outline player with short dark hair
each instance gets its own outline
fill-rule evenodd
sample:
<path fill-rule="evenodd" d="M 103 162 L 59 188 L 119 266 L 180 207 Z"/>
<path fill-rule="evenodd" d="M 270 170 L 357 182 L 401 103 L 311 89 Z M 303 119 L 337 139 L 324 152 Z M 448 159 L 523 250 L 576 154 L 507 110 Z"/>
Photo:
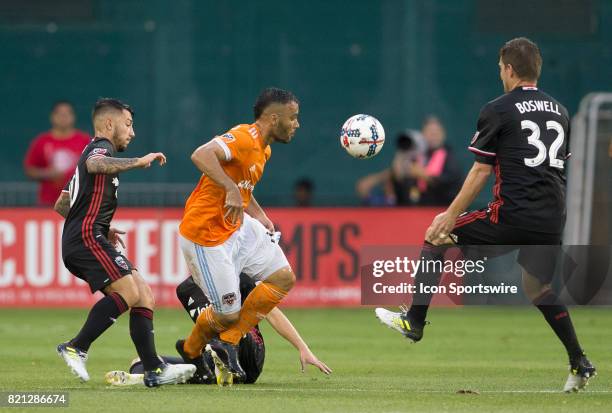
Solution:
<path fill-rule="evenodd" d="M 518 261 L 523 270 L 523 286 L 526 294 L 541 312 L 566 349 L 570 360 L 570 374 L 564 387 L 564 391 L 574 391 L 584 388 L 590 378 L 596 374 L 595 368 L 585 356 L 579 343 L 567 308 L 550 287 L 566 217 L 565 196 L 566 179 L 564 170 L 566 161 L 569 157 L 569 116 L 565 107 L 537 87 L 542 61 L 537 45 L 526 38 L 516 38 L 506 43 L 500 50 L 498 63 L 505 94 L 488 103 L 481 109 L 475 134 L 468 148 L 475 154 L 475 162 L 460 191 L 446 211 L 436 216 L 426 233 L 422 257 L 427 260 L 441 260 L 445 245 L 493 245 L 516 246 L 519 250 Z M 421 340 L 426 317 L 432 294 L 416 293 L 409 311 L 394 313 L 384 309 L 377 309 L 376 314 L 381 321 L 415 342 Z M 482 189 L 493 171 L 496 177 L 493 193 L 494 199 L 484 210 L 465 212 Z M 416 275 L 415 284 L 434 285 L 439 284 L 441 273 L 421 272 Z"/>
<path fill-rule="evenodd" d="M 299 106 L 299 101 L 293 93 L 289 91 L 273 87 L 265 89 L 259 94 L 253 107 L 254 117 L 256 121 L 261 118 L 266 108 L 273 104 L 280 104 L 284 105 L 292 103 L 292 102 Z M 280 138 L 279 142 L 287 143 L 289 142 Z"/>
<path fill-rule="evenodd" d="M 179 241 L 185 260 L 195 282 L 204 292 L 211 303 L 199 316 L 188 338 L 176 342 L 176 348 L 186 362 L 200 363 L 203 349 L 210 340 L 218 336 L 225 349 L 229 368 L 239 381 L 246 376 L 239 363 L 236 347 L 240 339 L 281 302 L 294 285 L 296 277 L 275 237 L 274 225 L 253 196 L 254 188 L 261 178 L 266 164 L 271 155 L 271 144 L 276 142 L 289 143 L 299 127 L 299 103 L 291 92 L 275 88 L 267 88 L 257 97 L 254 107 L 255 122 L 238 125 L 197 148 L 190 158 L 202 174 L 198 184 L 186 202 L 183 218 L 179 226 Z M 242 304 L 239 287 L 239 273 L 245 273 L 255 280 L 260 281 Z M 309 363 L 320 364 L 319 360 L 312 358 Z M 207 366 L 197 366 L 204 370 Z"/>
<path fill-rule="evenodd" d="M 118 173 L 138 168 L 147 168 L 156 160 L 163 166 L 167 160 L 162 153 L 151 153 L 140 158 L 115 158 L 114 153 L 124 151 L 135 136 L 133 125 L 133 111 L 129 106 L 116 99 L 101 99 L 96 102 L 93 112 L 95 137 L 82 153 L 73 177 L 55 204 L 55 210 L 66 218 L 62 236 L 62 255 L 65 266 L 71 273 L 87 282 L 92 292 L 101 291 L 105 296 L 93 306 L 81 331 L 72 339 L 57 346 L 57 350 L 74 374 L 84 382 L 90 379 L 85 365 L 90 345 L 113 324 L 120 315 L 130 309 L 130 336 L 145 367 L 144 383 L 149 387 L 186 381 L 194 374 L 195 368 L 190 365 L 169 365 L 161 362 L 156 353 L 153 332 L 153 319 L 154 299 L 150 288 L 125 256 L 117 250 L 118 244 L 122 242 L 119 236 L 122 232 L 110 226 L 117 207 Z"/>

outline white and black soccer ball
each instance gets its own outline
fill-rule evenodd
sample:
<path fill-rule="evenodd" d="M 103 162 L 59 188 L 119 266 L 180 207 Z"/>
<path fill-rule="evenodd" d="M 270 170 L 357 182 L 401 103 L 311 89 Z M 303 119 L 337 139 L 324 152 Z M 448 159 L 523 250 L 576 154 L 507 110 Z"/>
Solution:
<path fill-rule="evenodd" d="M 377 119 L 372 116 L 364 114 L 359 114 L 351 117 L 343 124 L 340 137 L 341 146 L 353 157 L 365 159 L 370 158 L 378 154 L 384 145 L 385 137 L 385 132 L 383 126 Z"/>

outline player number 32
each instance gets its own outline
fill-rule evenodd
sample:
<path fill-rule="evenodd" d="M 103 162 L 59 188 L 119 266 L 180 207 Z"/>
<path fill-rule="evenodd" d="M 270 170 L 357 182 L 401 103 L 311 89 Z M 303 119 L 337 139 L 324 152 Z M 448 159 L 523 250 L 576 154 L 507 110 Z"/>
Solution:
<path fill-rule="evenodd" d="M 536 167 L 540 165 L 546 160 L 547 150 L 546 146 L 540 139 L 540 128 L 535 122 L 528 120 L 522 120 L 521 125 L 522 129 L 529 129 L 531 132 L 527 139 L 529 144 L 535 146 L 538 150 L 538 154 L 532 158 L 524 158 L 525 165 L 532 167 Z M 546 126 L 547 130 L 551 130 L 556 132 L 557 136 L 548 150 L 549 159 L 549 163 L 551 167 L 562 169 L 564 168 L 564 161 L 557 158 L 557 154 L 563 143 L 565 138 L 563 128 L 561 124 L 555 121 L 547 121 Z"/>

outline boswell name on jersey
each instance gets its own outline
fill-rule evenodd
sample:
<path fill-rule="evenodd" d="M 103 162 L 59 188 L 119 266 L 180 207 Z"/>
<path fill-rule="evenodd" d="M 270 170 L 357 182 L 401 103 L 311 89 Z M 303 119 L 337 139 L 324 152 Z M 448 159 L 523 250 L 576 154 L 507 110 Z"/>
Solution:
<path fill-rule="evenodd" d="M 559 104 L 554 102 L 543 100 L 531 100 L 527 101 L 517 102 L 516 101 L 515 106 L 521 114 L 538 111 L 543 112 L 547 112 L 554 113 L 562 117 L 562 115 L 559 109 Z"/>

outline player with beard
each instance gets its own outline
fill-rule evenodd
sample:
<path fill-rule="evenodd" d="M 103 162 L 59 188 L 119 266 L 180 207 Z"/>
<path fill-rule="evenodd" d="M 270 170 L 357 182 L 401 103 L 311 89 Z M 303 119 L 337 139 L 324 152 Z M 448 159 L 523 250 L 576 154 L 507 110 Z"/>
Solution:
<path fill-rule="evenodd" d="M 130 335 L 145 368 L 144 383 L 149 387 L 184 382 L 194 374 L 195 366 L 184 364 L 170 365 L 162 362 L 157 355 L 154 342 L 153 325 L 154 298 L 150 288 L 128 259 L 115 248 L 121 242 L 118 234 L 122 232 L 110 226 L 117 207 L 117 192 L 119 184 L 118 173 L 138 168 L 148 168 L 156 160 L 163 166 L 167 160 L 162 153 L 150 153 L 140 158 L 116 158 L 115 153 L 124 151 L 135 136 L 133 125 L 133 111 L 129 106 L 115 99 L 99 99 L 93 109 L 93 121 L 95 137 L 82 153 L 73 177 L 56 202 L 55 210 L 66 218 L 62 236 L 62 255 L 65 266 L 73 274 L 88 283 L 92 292 L 100 291 L 105 295 L 92 308 L 80 332 L 74 338 L 57 346 L 57 351 L 74 374 L 83 381 L 89 380 L 86 364 L 90 345 L 111 326 L 122 313 L 130 310 Z"/>

